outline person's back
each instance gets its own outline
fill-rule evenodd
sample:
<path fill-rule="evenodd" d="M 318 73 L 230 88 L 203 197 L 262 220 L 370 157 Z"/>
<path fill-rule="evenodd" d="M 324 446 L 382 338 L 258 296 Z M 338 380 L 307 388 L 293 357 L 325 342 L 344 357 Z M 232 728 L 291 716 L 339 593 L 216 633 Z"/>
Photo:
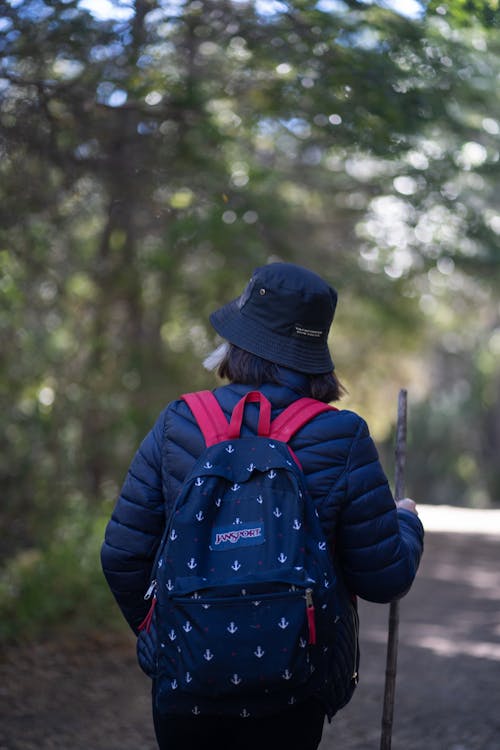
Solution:
<path fill-rule="evenodd" d="M 403 508 L 395 515 L 393 497 L 365 421 L 351 410 L 324 412 L 307 424 L 291 439 L 290 446 L 298 458 L 305 475 L 308 488 L 328 537 L 335 543 L 335 552 L 341 562 L 342 569 L 352 593 L 373 602 L 388 602 L 404 594 L 410 586 L 417 570 L 421 549 L 419 532 L 422 526 L 415 514 Z M 175 498 L 194 459 L 204 448 L 203 438 L 187 405 L 181 400 L 172 403 L 165 413 L 165 465 L 176 468 L 168 472 L 168 496 Z M 264 383 L 259 388 L 271 402 L 273 420 L 298 397 L 310 395 L 307 376 L 280 366 L 277 372 L 282 384 Z M 228 418 L 239 399 L 254 387 L 250 384 L 233 383 L 215 389 L 214 394 Z M 251 404 L 246 408 L 243 434 L 257 434 L 258 405 Z"/>
<path fill-rule="evenodd" d="M 356 595 L 375 602 L 387 602 L 404 595 L 413 582 L 422 550 L 423 530 L 409 499 L 396 506 L 365 422 L 353 412 L 328 410 L 304 425 L 290 440 L 290 447 L 304 471 L 307 488 L 317 511 L 341 581 L 339 588 L 342 607 L 352 612 L 352 626 L 340 634 L 338 659 L 332 666 L 331 695 L 328 706 L 311 699 L 271 717 L 242 720 L 199 717 L 193 719 L 159 712 L 154 702 L 155 725 L 160 748 L 200 746 L 214 732 L 219 746 L 229 737 L 227 747 L 249 747 L 258 740 L 261 748 L 274 746 L 277 740 L 293 748 L 315 748 L 319 744 L 325 713 L 331 716 L 349 700 L 357 680 L 358 665 Z M 260 390 L 271 402 L 273 420 L 300 397 L 311 396 L 326 402 L 339 398 L 342 389 L 334 375 L 326 339 L 335 308 L 336 295 L 316 274 L 288 264 L 272 264 L 258 270 L 240 299 L 215 312 L 211 319 L 218 333 L 229 341 L 212 363 L 230 382 L 213 392 L 228 420 L 237 402 L 250 390 Z M 103 566 L 109 582 L 127 620 L 136 632 L 148 606 L 142 598 L 147 588 L 156 549 L 184 480 L 205 448 L 204 438 L 186 401 L 180 400 L 171 403 L 162 413 L 135 458 L 108 529 L 103 550 Z M 242 437 L 257 433 L 258 406 L 250 403 L 245 410 Z M 309 726 L 306 734 L 301 734 L 305 720 Z M 235 733 L 243 733 L 235 744 Z M 148 648 L 156 648 L 152 639 Z"/>

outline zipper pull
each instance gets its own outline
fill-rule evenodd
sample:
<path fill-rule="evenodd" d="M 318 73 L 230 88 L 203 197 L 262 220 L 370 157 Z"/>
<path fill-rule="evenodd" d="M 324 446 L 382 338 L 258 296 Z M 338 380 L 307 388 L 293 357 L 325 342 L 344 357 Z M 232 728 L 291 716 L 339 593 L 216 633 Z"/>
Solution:
<path fill-rule="evenodd" d="M 313 591 L 310 587 L 305 590 L 306 611 L 308 624 L 309 636 L 309 645 L 316 645 L 316 632 L 315 613 L 315 609 L 313 600 L 312 595 Z"/>
<path fill-rule="evenodd" d="M 157 585 L 157 581 L 155 578 L 151 583 L 149 587 L 144 596 L 144 600 L 149 600 L 154 592 L 155 592 Z"/>
<path fill-rule="evenodd" d="M 149 600 L 152 596 L 152 600 L 148 611 L 144 619 L 138 627 L 139 631 L 145 630 L 148 634 L 149 633 L 157 600 L 156 590 L 157 588 L 157 581 L 155 578 L 151 583 L 145 595 L 144 596 L 144 600 Z"/>
<path fill-rule="evenodd" d="M 157 601 L 156 593 L 152 598 L 151 604 L 147 613 L 145 617 L 138 627 L 138 631 L 142 631 L 145 630 L 148 634 L 150 631 L 151 625 L 155 608 Z"/>

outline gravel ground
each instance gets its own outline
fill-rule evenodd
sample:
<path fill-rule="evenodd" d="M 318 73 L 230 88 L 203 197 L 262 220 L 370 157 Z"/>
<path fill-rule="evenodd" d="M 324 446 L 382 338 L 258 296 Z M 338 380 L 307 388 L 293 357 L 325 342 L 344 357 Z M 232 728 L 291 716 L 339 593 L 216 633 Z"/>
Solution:
<path fill-rule="evenodd" d="M 400 603 L 400 639 L 392 750 L 500 750 L 500 579 L 499 575 L 500 537 L 478 534 L 428 532 L 426 537 L 426 548 L 419 574 L 411 593 Z M 9 651 L 0 664 L 0 750 L 154 750 L 156 746 L 151 725 L 148 681 L 136 667 L 133 640 L 128 636 L 98 634 L 56 642 L 51 641 Z M 379 748 L 384 679 L 388 607 L 361 602 L 361 682 L 350 704 L 325 729 L 320 750 L 375 750 Z"/>

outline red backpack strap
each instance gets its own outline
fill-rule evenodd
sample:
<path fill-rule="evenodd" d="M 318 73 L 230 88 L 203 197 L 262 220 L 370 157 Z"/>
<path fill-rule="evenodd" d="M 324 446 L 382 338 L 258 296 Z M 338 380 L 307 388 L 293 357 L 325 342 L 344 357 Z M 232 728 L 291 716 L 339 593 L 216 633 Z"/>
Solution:
<path fill-rule="evenodd" d="M 229 439 L 239 438 L 244 414 L 244 410 L 247 403 L 257 403 L 260 405 L 257 436 L 267 436 L 270 434 L 271 422 L 271 404 L 267 398 L 259 391 L 251 391 L 244 395 L 236 405 L 233 410 L 227 435 Z"/>
<path fill-rule="evenodd" d="M 270 436 L 276 439 L 287 443 L 295 433 L 303 426 L 317 415 L 325 411 L 338 411 L 336 408 L 315 399 L 304 397 L 294 402 L 281 413 L 271 424 Z"/>
<path fill-rule="evenodd" d="M 227 439 L 229 424 L 217 400 L 211 391 L 206 390 L 181 395 L 181 397 L 188 405 L 191 410 L 202 433 L 207 447 Z"/>

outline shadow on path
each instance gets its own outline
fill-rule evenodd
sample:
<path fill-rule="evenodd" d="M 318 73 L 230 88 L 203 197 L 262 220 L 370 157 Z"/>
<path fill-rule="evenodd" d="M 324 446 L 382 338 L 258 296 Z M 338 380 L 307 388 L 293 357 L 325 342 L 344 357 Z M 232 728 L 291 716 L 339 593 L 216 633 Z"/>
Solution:
<path fill-rule="evenodd" d="M 400 606 L 400 633 L 393 735 L 393 750 L 500 750 L 500 574 L 500 539 L 483 535 L 432 533 L 426 535 L 425 552 L 415 585 Z M 364 750 L 379 749 L 386 651 L 388 607 L 360 602 L 362 656 L 360 684 L 352 701 L 326 728 L 320 750 Z"/>
<path fill-rule="evenodd" d="M 485 535 L 429 533 L 426 537 L 426 548 L 419 574 L 411 593 L 401 602 L 400 642 L 392 750 L 500 750 L 500 539 Z M 136 666 L 133 638 L 97 635 L 59 644 L 51 642 L 9 652 L 8 660 L 0 665 L 0 750 L 155 750 L 155 745 L 150 716 L 149 683 Z M 326 727 L 320 750 L 378 750 L 383 695 L 388 607 L 361 602 L 361 680 L 352 702 Z"/>

